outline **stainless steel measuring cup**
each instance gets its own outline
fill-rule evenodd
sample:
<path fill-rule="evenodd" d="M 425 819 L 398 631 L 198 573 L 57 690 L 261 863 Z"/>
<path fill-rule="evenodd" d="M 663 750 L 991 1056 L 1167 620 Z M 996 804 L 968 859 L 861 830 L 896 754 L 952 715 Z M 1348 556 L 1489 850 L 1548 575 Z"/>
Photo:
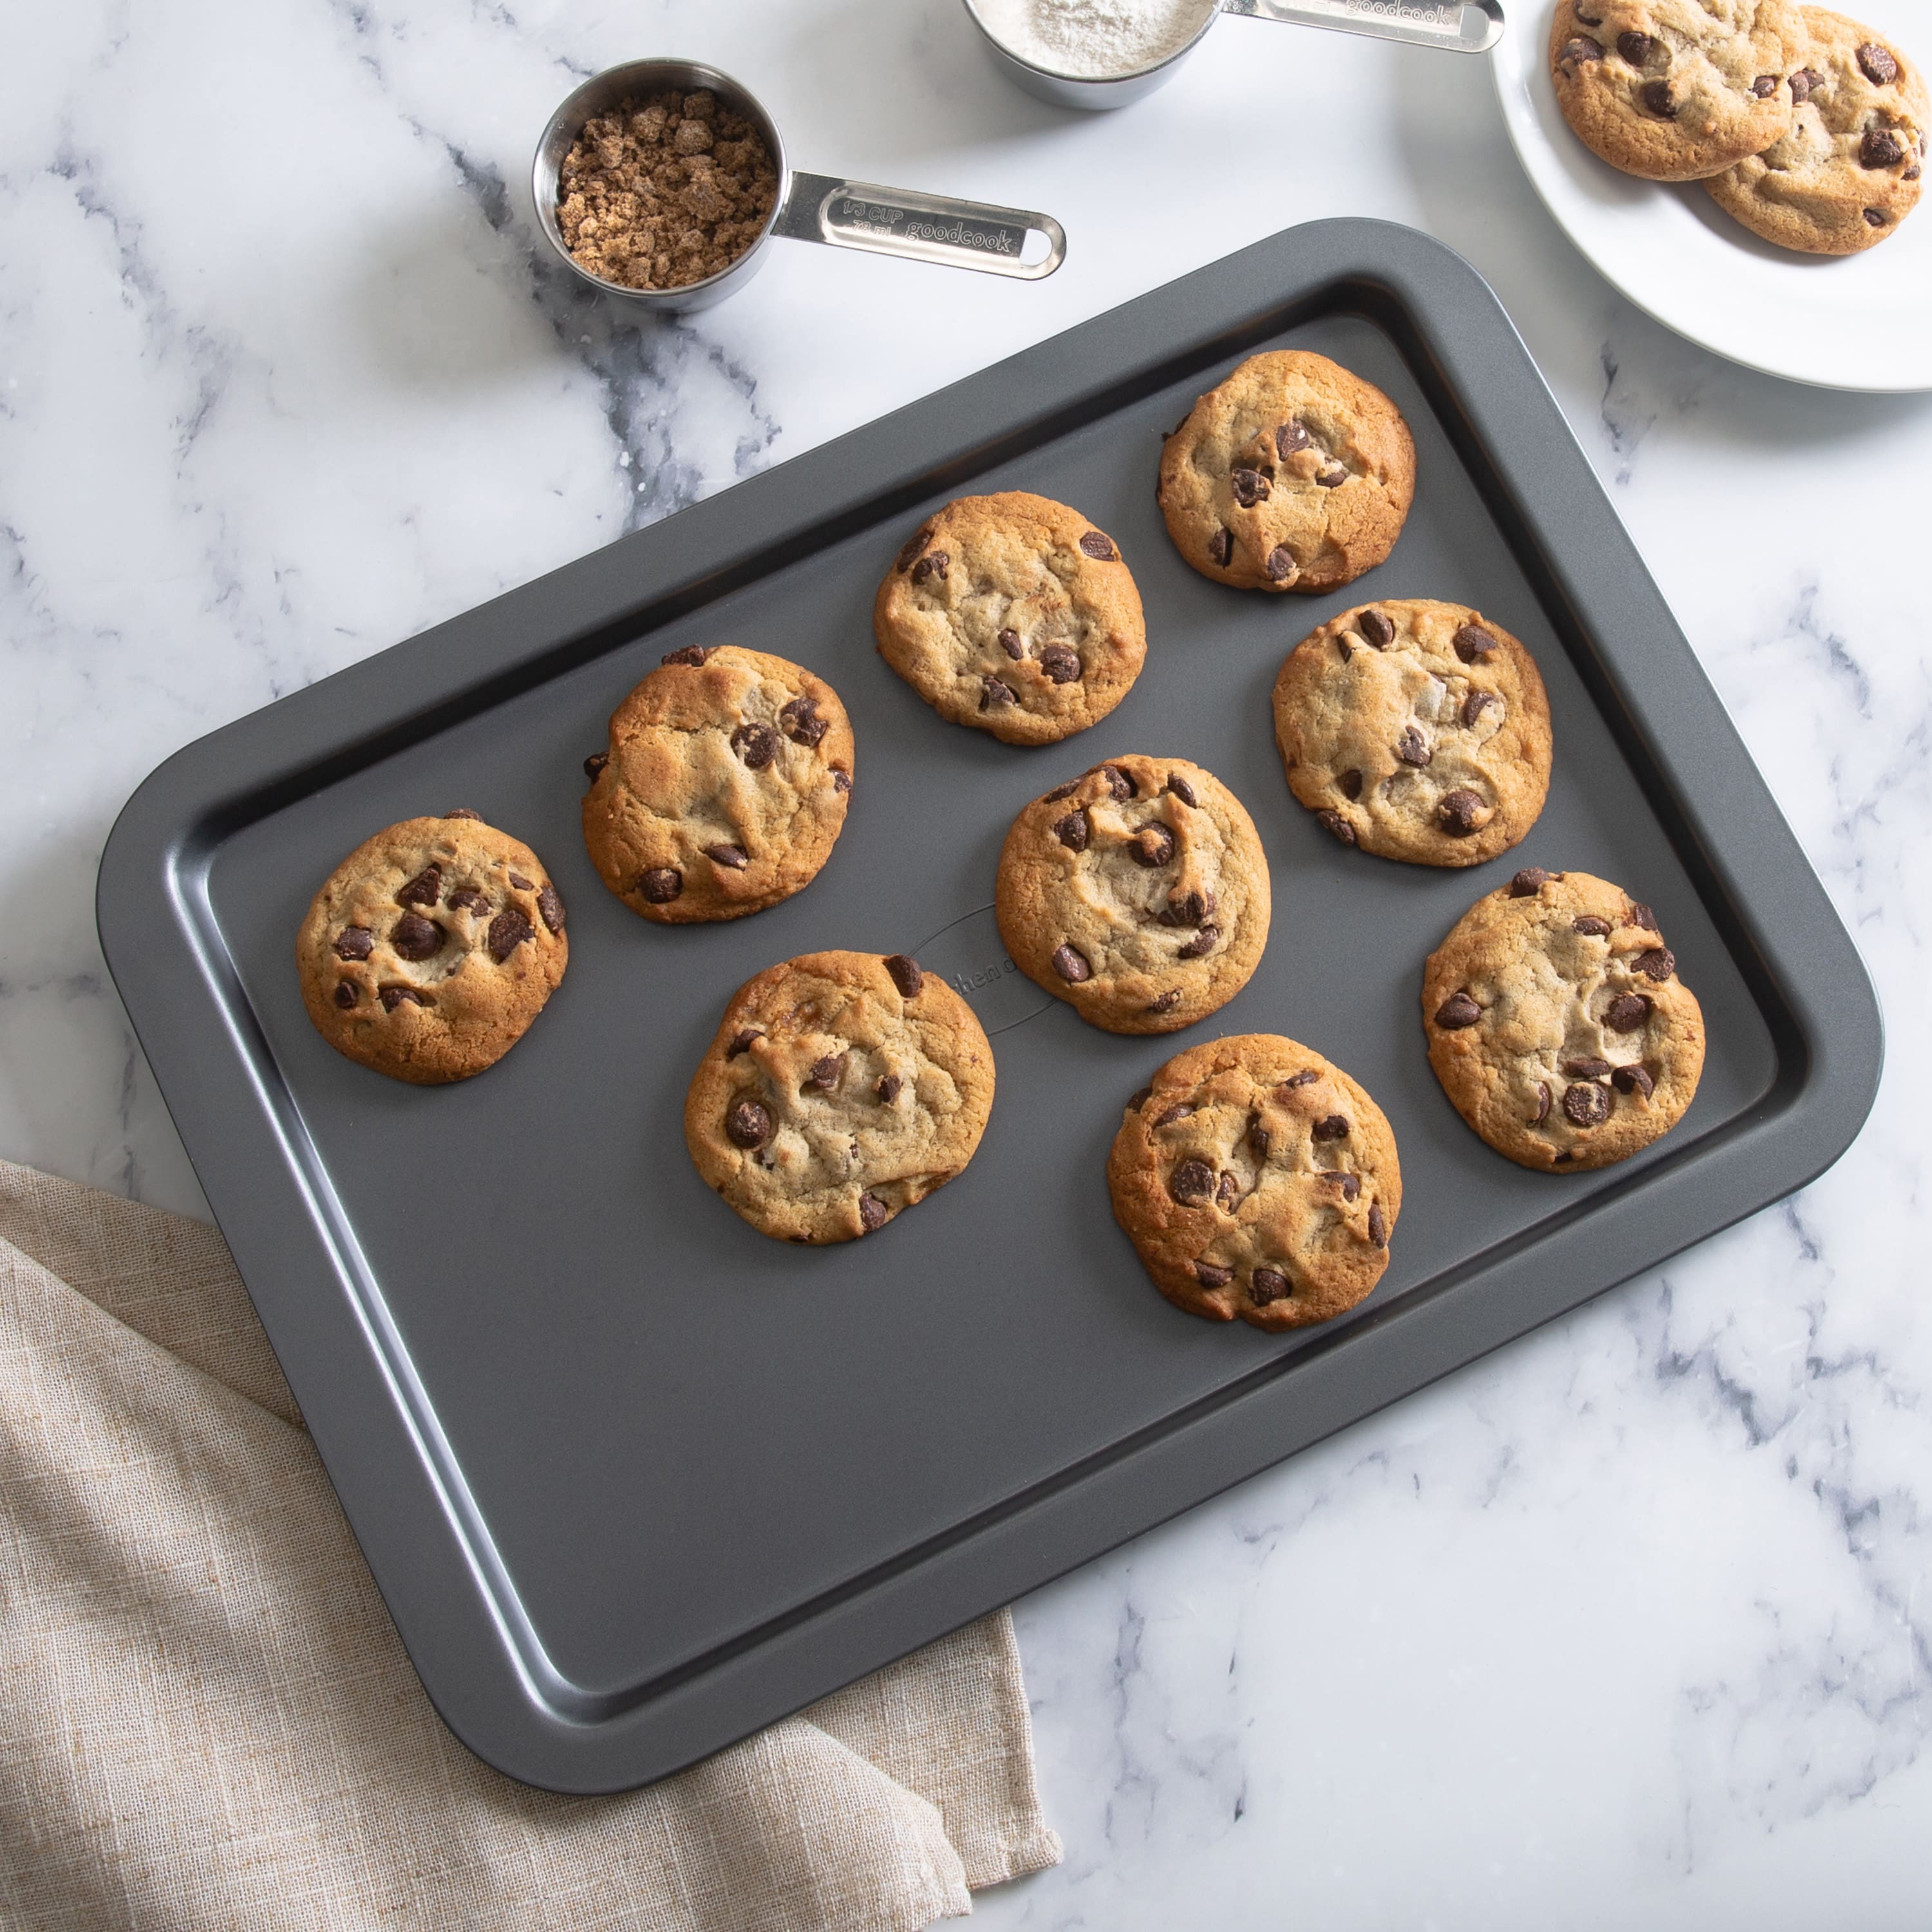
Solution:
<path fill-rule="evenodd" d="M 1211 0 L 1194 35 L 1179 50 L 1151 66 L 1123 75 L 1094 79 L 1058 73 L 1022 58 L 989 27 L 974 0 L 962 0 L 967 13 L 986 42 L 997 64 L 1016 84 L 1037 98 L 1060 106 L 1095 111 L 1124 106 L 1151 92 L 1172 77 L 1223 13 L 1282 23 L 1322 28 L 1414 45 L 1468 53 L 1484 52 L 1501 40 L 1504 25 L 1502 0 Z"/>
<path fill-rule="evenodd" d="M 776 236 L 1030 280 L 1049 276 L 1064 259 L 1066 238 L 1060 223 L 1045 214 L 791 170 L 778 127 L 754 96 L 734 79 L 702 62 L 667 58 L 634 61 L 604 70 L 577 88 L 555 111 L 543 132 L 532 164 L 532 191 L 542 231 L 570 269 L 602 292 L 643 310 L 664 313 L 706 308 L 741 286 L 761 264 L 768 244 Z M 774 206 L 756 241 L 724 268 L 700 281 L 664 290 L 630 288 L 590 272 L 572 257 L 556 221 L 560 166 L 586 122 L 625 101 L 672 92 L 708 91 L 759 130 L 778 176 Z M 1028 257 L 1028 236 L 1042 237 L 1046 248 Z"/>

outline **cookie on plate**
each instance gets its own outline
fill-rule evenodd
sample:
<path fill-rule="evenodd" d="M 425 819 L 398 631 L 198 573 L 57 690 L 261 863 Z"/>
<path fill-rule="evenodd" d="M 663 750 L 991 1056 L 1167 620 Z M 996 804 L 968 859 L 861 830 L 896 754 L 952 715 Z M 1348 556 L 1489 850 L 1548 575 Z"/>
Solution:
<path fill-rule="evenodd" d="M 1894 43 L 1870 28 L 1822 8 L 1804 8 L 1802 12 L 1808 42 L 1802 64 L 1788 82 L 1795 108 L 1790 128 L 1762 152 L 1748 158 L 1704 184 L 1718 206 L 1762 238 L 1790 249 L 1832 256 L 1860 252 L 1888 238 L 1919 200 L 1928 121 L 1928 97 L 1922 74 Z"/>
<path fill-rule="evenodd" d="M 1493 1148 L 1526 1167 L 1568 1173 L 1604 1166 L 1635 1154 L 1674 1126 L 1694 1097 L 1705 1056 L 1704 1028 L 1699 1002 L 1676 976 L 1676 963 L 1648 909 L 1605 880 L 1582 872 L 1553 873 L 1531 867 L 1474 904 L 1426 962 L 1421 1000 L 1430 1061 L 1448 1097 L 1470 1126 Z"/>
<path fill-rule="evenodd" d="M 1384 857 L 1450 868 L 1480 863 L 1516 844 L 1534 824 L 1546 800 L 1552 760 L 1551 717 L 1535 662 L 1517 639 L 1468 607 L 1432 600 L 1387 599 L 1346 611 L 1310 634 L 1285 660 L 1273 692 L 1276 736 L 1293 794 L 1339 841 Z"/>
<path fill-rule="evenodd" d="M 1133 1034 L 1168 1033 L 1200 1020 L 1230 1000 L 1251 976 L 1265 946 L 1271 909 L 1268 864 L 1252 820 L 1238 800 L 1209 772 L 1186 760 L 1127 755 L 1110 760 L 1028 805 L 1010 826 L 998 864 L 997 921 L 1012 959 L 1036 982 L 1105 1030 Z"/>
<path fill-rule="evenodd" d="M 1108 1160 L 1108 1180 L 1114 1214 L 1163 1295 L 1189 1313 L 1278 1331 L 1327 1321 L 1362 1301 L 1383 1276 L 1402 1197 L 1396 1141 L 1385 1116 L 1360 1085 L 1314 1052 L 1281 1035 L 1251 1034 L 1223 1037 L 1176 1054 L 1127 1105 Z"/>
<path fill-rule="evenodd" d="M 1600 158 L 1622 171 L 1652 180 L 1681 181 L 1712 176 L 1775 142 L 1790 128 L 1793 106 L 1788 80 L 1800 66 L 1804 32 L 1795 0 L 1558 0 L 1548 50 L 1558 104 L 1571 129 Z"/>
<path fill-rule="evenodd" d="M 1315 594 L 1339 588 L 1384 560 L 1400 536 L 1414 494 L 1416 462 L 1412 434 L 1398 409 L 1380 389 L 1324 356 L 1304 351 L 1274 351 L 1252 356 L 1202 398 L 1164 445 L 1156 496 L 1172 541 L 1189 564 L 1215 581 L 1242 588 Z"/>
<path fill-rule="evenodd" d="M 568 958 L 563 906 L 545 870 L 529 848 L 464 808 L 439 816 L 408 819 L 376 834 L 344 860 L 316 895 L 299 928 L 296 955 L 304 1005 L 318 1032 L 344 1056 L 393 1078 L 422 1085 L 464 1080 L 496 1064 L 524 1034 L 562 978 Z"/>
<path fill-rule="evenodd" d="M 730 920 L 774 905 L 808 884 L 824 865 L 844 824 L 854 766 L 854 736 L 844 710 L 830 686 L 800 666 L 770 653 L 729 646 L 675 650 L 628 695 L 610 719 L 608 751 L 585 760 L 592 785 L 581 806 L 585 843 L 604 884 L 632 910 L 656 922 L 676 923 Z"/>
<path fill-rule="evenodd" d="M 1050 743 L 1088 727 L 1111 712 L 1135 682 L 1145 657 L 1145 636 L 1140 594 L 1115 543 L 1079 512 L 1037 494 L 1007 492 L 956 500 L 925 521 L 901 549 L 875 596 L 874 622 L 878 647 L 887 662 L 942 717 L 1021 746 Z"/>
<path fill-rule="evenodd" d="M 801 1243 L 830 1244 L 867 1234 L 956 1177 L 973 1158 L 988 1121 L 994 1090 L 994 1065 L 989 1044 L 977 1018 L 952 988 L 906 956 L 832 951 L 794 958 L 760 973 L 734 994 L 688 1089 L 685 1117 L 686 1142 L 699 1173 L 740 1216 L 765 1234 Z"/>

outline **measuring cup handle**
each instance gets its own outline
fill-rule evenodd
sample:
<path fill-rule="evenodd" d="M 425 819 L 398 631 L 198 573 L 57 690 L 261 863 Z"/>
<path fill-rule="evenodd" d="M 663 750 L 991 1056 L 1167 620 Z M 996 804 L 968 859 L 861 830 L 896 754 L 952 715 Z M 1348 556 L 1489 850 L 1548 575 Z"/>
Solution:
<path fill-rule="evenodd" d="M 1029 280 L 1051 275 L 1065 259 L 1066 236 L 1060 224 L 1048 214 L 802 172 L 794 172 L 787 200 L 772 232 L 798 239 Z M 1048 245 L 1044 256 L 1030 261 L 1024 258 L 1029 233 L 1042 235 Z"/>
<path fill-rule="evenodd" d="M 1402 43 L 1469 53 L 1484 52 L 1500 41 L 1505 28 L 1502 0 L 1217 0 L 1220 11 L 1280 22 L 1324 28 Z"/>

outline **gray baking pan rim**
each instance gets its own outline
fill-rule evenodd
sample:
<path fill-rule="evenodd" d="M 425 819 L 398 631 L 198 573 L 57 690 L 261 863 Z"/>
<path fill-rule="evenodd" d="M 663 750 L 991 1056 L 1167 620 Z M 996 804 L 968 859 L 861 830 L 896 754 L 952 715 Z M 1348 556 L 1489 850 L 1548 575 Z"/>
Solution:
<path fill-rule="evenodd" d="M 158 1080 L 412 1659 L 445 1720 L 485 1760 L 522 1780 L 563 1792 L 622 1790 L 676 1770 L 1437 1378 L 1804 1184 L 1848 1147 L 1872 1105 L 1883 1052 L 1877 1004 L 1856 951 L 1499 304 L 1476 273 L 1440 243 L 1397 225 L 1347 219 L 1290 230 L 1082 325 L 224 728 L 164 763 L 124 808 L 103 854 L 96 904 L 103 949 Z M 478 1526 L 433 1475 L 448 1447 L 424 1438 L 426 1400 L 388 1378 L 368 1297 L 356 1293 L 356 1240 L 319 1172 L 217 928 L 206 893 L 212 856 L 230 832 L 412 741 L 481 711 L 1079 425 L 1324 313 L 1363 316 L 1396 344 L 1640 778 L 1771 1029 L 1778 1070 L 1768 1091 L 1738 1119 L 1294 1354 L 1292 1394 L 1279 1358 L 1172 1417 L 664 1676 L 610 1695 L 588 1695 L 551 1669 Z M 1640 1187 L 1643 1212 L 1618 1211 Z"/>

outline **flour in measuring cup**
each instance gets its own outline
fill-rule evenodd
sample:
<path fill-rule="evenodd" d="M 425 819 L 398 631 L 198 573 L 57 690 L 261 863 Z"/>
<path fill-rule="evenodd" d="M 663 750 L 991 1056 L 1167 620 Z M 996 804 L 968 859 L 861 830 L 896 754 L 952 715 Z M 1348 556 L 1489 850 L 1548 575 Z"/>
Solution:
<path fill-rule="evenodd" d="M 1214 10 L 1214 0 L 973 0 L 974 10 L 990 34 L 1021 60 L 1057 74 L 1083 80 L 1103 80 L 1142 71 L 1172 56 L 1188 44 Z"/>

